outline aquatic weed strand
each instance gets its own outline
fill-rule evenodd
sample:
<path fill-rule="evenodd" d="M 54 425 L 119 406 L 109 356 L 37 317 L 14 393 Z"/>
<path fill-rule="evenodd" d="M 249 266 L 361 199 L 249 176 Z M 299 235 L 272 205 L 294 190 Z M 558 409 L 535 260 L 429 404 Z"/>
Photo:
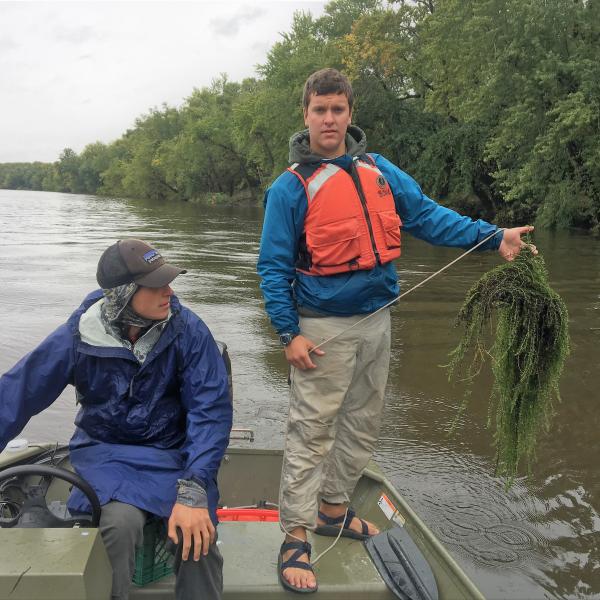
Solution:
<path fill-rule="evenodd" d="M 491 357 L 491 363 L 494 380 L 488 412 L 488 427 L 494 425 L 494 440 L 496 448 L 496 474 L 507 478 L 510 485 L 516 475 L 520 462 L 525 458 L 529 470 L 535 451 L 536 440 L 541 429 L 548 429 L 553 410 L 553 400 L 560 400 L 559 383 L 565 360 L 569 353 L 568 317 L 567 308 L 558 294 L 549 285 L 547 271 L 542 257 L 534 255 L 525 248 L 514 261 L 500 265 L 483 275 L 468 292 L 457 318 L 457 324 L 464 327 L 462 337 L 457 347 L 450 353 L 449 378 L 456 381 L 461 373 L 470 383 L 461 407 L 461 413 L 466 405 L 472 383 L 487 357 Z M 489 347 L 487 326 L 495 339 Z"/>

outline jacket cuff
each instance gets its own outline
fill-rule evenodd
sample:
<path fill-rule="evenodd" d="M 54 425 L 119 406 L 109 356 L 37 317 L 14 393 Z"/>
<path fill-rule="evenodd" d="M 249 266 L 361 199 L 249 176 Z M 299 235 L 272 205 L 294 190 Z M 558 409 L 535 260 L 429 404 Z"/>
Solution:
<path fill-rule="evenodd" d="M 480 230 L 477 240 L 474 244 L 481 242 L 482 240 L 496 232 L 496 234 L 488 240 L 477 249 L 478 251 L 493 250 L 498 250 L 502 241 L 505 232 L 495 225 L 491 225 L 483 221 L 479 221 L 485 225 Z"/>
<path fill-rule="evenodd" d="M 504 234 L 504 230 L 500 230 L 492 239 L 492 245 L 491 249 L 496 250 L 498 250 L 500 246 L 503 239 Z M 501 228 L 496 227 L 496 231 L 497 231 Z"/>
<path fill-rule="evenodd" d="M 194 508 L 208 508 L 208 502 L 207 493 L 203 486 L 192 480 L 179 479 L 177 482 L 177 498 L 176 502 L 183 505 Z"/>

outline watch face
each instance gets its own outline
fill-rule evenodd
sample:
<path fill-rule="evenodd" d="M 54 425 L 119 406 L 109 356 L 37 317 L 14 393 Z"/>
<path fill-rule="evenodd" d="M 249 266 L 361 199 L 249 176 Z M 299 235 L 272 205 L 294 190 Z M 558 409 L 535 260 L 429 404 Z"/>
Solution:
<path fill-rule="evenodd" d="M 292 340 L 294 336 L 289 333 L 285 333 L 287 334 L 282 334 L 280 335 L 280 339 L 281 343 L 285 346 L 289 345 Z"/>

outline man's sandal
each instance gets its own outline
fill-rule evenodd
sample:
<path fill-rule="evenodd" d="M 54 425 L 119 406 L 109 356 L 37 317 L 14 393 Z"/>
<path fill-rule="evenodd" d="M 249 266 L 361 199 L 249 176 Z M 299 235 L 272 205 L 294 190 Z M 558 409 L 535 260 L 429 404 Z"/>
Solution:
<path fill-rule="evenodd" d="M 298 593 L 313 593 L 317 591 L 318 586 L 305 588 L 297 587 L 289 583 L 283 575 L 283 571 L 288 568 L 297 568 L 310 571 L 314 574 L 313 568 L 310 563 L 301 562 L 297 560 L 304 554 L 307 554 L 309 561 L 311 556 L 311 545 L 307 542 L 294 541 L 283 543 L 280 549 L 278 560 L 278 575 L 281 585 L 287 590 Z M 283 561 L 283 554 L 292 549 L 296 550 L 287 561 Z"/>
<path fill-rule="evenodd" d="M 319 525 L 315 528 L 314 533 L 325 536 L 336 537 L 340 534 L 340 525 L 342 529 L 341 537 L 345 537 L 360 540 L 364 540 L 370 537 L 368 524 L 364 520 L 357 517 L 355 511 L 349 508 L 345 520 L 343 515 L 336 517 L 330 517 L 319 510 L 318 515 L 319 519 L 325 523 L 324 525 Z M 362 533 L 352 530 L 350 527 L 352 521 L 355 517 L 359 519 L 362 529 Z"/>

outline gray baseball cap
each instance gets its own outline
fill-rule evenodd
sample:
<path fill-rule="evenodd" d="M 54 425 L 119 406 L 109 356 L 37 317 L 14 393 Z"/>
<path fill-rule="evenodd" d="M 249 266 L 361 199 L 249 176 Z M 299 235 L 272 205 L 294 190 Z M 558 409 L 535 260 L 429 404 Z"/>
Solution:
<path fill-rule="evenodd" d="M 97 281 L 102 288 L 111 288 L 130 283 L 135 283 L 142 286 L 153 288 L 158 288 L 167 285 L 178 275 L 187 272 L 186 270 L 166 263 L 164 259 L 157 250 L 147 243 L 139 239 L 129 238 L 117 242 L 106 249 L 99 260 L 97 271 Z"/>

